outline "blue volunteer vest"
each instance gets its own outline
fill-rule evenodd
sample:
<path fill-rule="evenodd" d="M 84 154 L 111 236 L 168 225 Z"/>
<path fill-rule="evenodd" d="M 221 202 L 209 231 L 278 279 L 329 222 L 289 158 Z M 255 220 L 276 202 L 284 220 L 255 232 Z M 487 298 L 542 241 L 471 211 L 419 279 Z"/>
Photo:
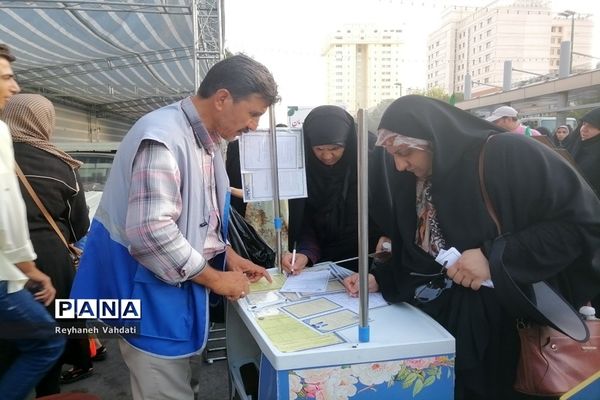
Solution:
<path fill-rule="evenodd" d="M 180 102 L 169 105 L 144 116 L 128 132 L 118 150 L 99 206 L 91 226 L 83 256 L 72 288 L 71 297 L 75 299 L 140 299 L 142 318 L 138 320 L 104 319 L 105 323 L 116 326 L 137 325 L 137 335 L 124 336 L 125 340 L 138 349 L 162 357 L 186 357 L 201 351 L 206 343 L 208 328 L 208 290 L 202 286 L 188 281 L 175 285 L 169 284 L 156 277 L 151 271 L 139 263 L 130 255 L 124 231 L 132 164 L 140 143 L 147 138 L 164 144 L 174 156 L 181 172 L 182 213 L 176 222 L 183 235 L 195 250 L 202 252 L 207 230 L 208 207 L 204 199 L 204 185 L 198 148 L 203 146 L 192 128 L 205 130 L 189 97 Z M 217 197 L 221 215 L 225 215 L 229 184 L 220 152 L 216 150 L 214 158 L 215 178 L 217 186 Z"/>

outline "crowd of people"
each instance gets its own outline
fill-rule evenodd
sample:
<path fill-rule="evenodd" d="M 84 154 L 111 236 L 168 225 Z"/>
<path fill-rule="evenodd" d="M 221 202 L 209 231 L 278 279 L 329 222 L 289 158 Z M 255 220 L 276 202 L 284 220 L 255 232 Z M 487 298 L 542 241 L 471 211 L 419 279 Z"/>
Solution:
<path fill-rule="evenodd" d="M 21 94 L 10 65 L 15 60 L 8 47 L 0 44 L 0 177 L 0 248 L 0 312 L 3 322 L 0 332 L 0 393 L 21 400 L 35 387 L 39 396 L 58 392 L 63 362 L 74 365 L 66 377 L 79 377 L 92 371 L 88 339 L 68 339 L 54 333 L 51 304 L 55 298 L 140 299 L 144 312 L 136 335 L 123 335 L 118 346 L 129 370 L 133 399 L 193 399 L 190 359 L 206 345 L 211 295 L 237 301 L 249 293 L 249 284 L 270 276 L 265 268 L 239 256 L 228 244 L 226 226 L 231 185 L 220 145 L 257 128 L 261 116 L 279 99 L 277 84 L 267 68 L 246 55 L 235 55 L 218 62 L 207 73 L 196 94 L 145 115 L 133 125 L 121 143 L 91 227 L 76 160 L 53 145 L 54 107 L 41 95 Z M 397 99 L 385 110 L 376 133 L 369 133 L 369 249 L 377 253 L 392 252 L 389 261 L 373 264 L 368 277 L 369 291 L 379 291 L 389 303 L 409 302 L 435 319 L 456 338 L 455 399 L 521 399 L 513 388 L 519 347 L 515 319 L 529 316 L 506 305 L 512 302 L 499 276 L 507 274 L 520 286 L 546 280 L 576 309 L 591 302 L 600 307 L 600 107 L 585 114 L 573 133 L 568 125 L 558 126 L 551 140 L 555 147 L 570 152 L 574 164 L 533 138 L 541 133 L 519 123 L 517 110 L 503 105 L 484 120 L 442 101 L 410 94 Z M 303 124 L 308 198 L 289 201 L 289 244 L 281 265 L 288 273 L 297 274 L 319 262 L 351 259 L 358 254 L 357 129 L 353 116 L 338 106 L 322 105 L 310 111 Z M 66 247 L 51 226 L 52 219 L 70 244 L 87 235 L 85 250 L 76 273 Z M 455 247 L 462 256 L 447 270 L 434 260 L 441 250 Z M 44 204 L 48 216 L 17 181 L 16 164 Z M 347 294 L 358 296 L 358 273 L 344 279 Z M 117 327 L 132 326 L 129 320 L 104 321 Z M 498 214 L 491 216 L 484 193 Z M 488 280 L 499 282 L 493 290 L 483 284 Z M 356 271 L 356 261 L 343 266 Z M 500 257 L 501 268 L 489 260 Z"/>

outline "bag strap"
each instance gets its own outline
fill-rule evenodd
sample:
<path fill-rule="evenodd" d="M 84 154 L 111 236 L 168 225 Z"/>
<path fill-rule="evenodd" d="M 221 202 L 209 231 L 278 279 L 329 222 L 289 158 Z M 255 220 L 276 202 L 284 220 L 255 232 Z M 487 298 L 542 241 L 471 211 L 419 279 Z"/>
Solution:
<path fill-rule="evenodd" d="M 488 193 L 486 189 L 484 178 L 484 163 L 485 147 L 490 139 L 494 135 L 490 135 L 487 139 L 482 148 L 479 155 L 479 164 L 478 168 L 479 172 L 479 179 L 481 192 L 488 212 L 491 218 L 495 224 L 497 229 L 498 235 L 501 235 L 501 226 L 499 220 L 492 203 Z"/>
<path fill-rule="evenodd" d="M 528 125 L 525 130 L 525 135 L 530 137 L 532 136 L 531 131 L 531 129 Z"/>
<path fill-rule="evenodd" d="M 58 227 L 55 221 L 49 213 L 46 208 L 41 201 L 23 173 L 18 164 L 15 163 L 16 173 L 35 203 L 38 207 L 48 222 L 57 234 L 63 243 L 70 252 L 71 250 L 69 244 L 65 238 L 63 234 Z"/>

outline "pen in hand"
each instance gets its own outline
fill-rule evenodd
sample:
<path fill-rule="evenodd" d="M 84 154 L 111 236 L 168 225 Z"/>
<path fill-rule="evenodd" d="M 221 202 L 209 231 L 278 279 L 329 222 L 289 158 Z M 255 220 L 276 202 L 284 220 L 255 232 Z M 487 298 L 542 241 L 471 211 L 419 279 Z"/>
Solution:
<path fill-rule="evenodd" d="M 294 242 L 293 251 L 292 250 L 291 267 L 291 272 L 293 275 L 294 271 L 294 267 L 296 256 L 296 242 Z"/>

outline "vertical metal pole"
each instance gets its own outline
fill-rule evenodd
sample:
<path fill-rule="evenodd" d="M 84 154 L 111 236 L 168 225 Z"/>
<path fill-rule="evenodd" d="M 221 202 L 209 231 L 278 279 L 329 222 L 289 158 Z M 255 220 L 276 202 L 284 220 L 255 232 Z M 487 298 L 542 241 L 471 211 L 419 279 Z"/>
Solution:
<path fill-rule="evenodd" d="M 464 77 L 464 99 L 467 100 L 471 99 L 471 94 L 472 84 L 471 77 L 469 73 L 466 73 Z"/>
<path fill-rule="evenodd" d="M 200 46 L 199 39 L 199 30 L 198 21 L 199 17 L 198 8 L 198 0 L 192 0 L 191 4 L 192 6 L 192 16 L 193 38 L 193 55 L 194 77 L 194 92 L 196 92 L 199 87 L 200 83 L 199 46 Z"/>
<path fill-rule="evenodd" d="M 271 140 L 270 146 L 271 154 L 272 185 L 273 191 L 273 196 L 274 224 L 276 235 L 276 251 L 275 266 L 282 274 L 282 265 L 281 261 L 282 257 L 282 241 L 281 237 L 282 223 L 280 207 L 278 174 L 277 147 L 276 126 L 274 105 L 269 106 L 269 113 Z"/>
<path fill-rule="evenodd" d="M 222 60 L 224 57 L 224 46 L 223 44 L 225 36 L 225 25 L 224 4 L 224 0 L 220 0 L 218 3 L 218 17 L 219 33 L 218 44 L 219 60 Z"/>
<path fill-rule="evenodd" d="M 369 272 L 368 247 L 369 238 L 368 231 L 368 131 L 366 114 L 364 109 L 359 109 L 357 117 L 358 123 L 358 154 L 357 158 L 358 166 L 357 170 L 358 174 L 358 208 L 359 212 L 358 225 L 358 236 L 359 248 L 358 252 L 359 260 L 359 295 L 360 305 L 359 342 L 369 342 L 370 338 L 370 329 L 368 324 L 369 320 L 368 315 L 369 309 L 368 294 L 368 276 Z"/>
<path fill-rule="evenodd" d="M 503 91 L 510 91 L 512 86 L 512 60 L 505 60 L 504 62 L 503 77 Z"/>
<path fill-rule="evenodd" d="M 562 41 L 560 45 L 559 71 L 559 78 L 564 78 L 569 76 L 571 72 L 568 64 L 571 51 L 571 43 L 566 41 Z"/>
<path fill-rule="evenodd" d="M 574 73 L 573 72 L 573 61 L 574 41 L 574 19 L 575 15 L 574 11 L 571 15 L 571 36 L 570 43 L 571 41 L 570 48 L 569 71 L 570 74 Z"/>

